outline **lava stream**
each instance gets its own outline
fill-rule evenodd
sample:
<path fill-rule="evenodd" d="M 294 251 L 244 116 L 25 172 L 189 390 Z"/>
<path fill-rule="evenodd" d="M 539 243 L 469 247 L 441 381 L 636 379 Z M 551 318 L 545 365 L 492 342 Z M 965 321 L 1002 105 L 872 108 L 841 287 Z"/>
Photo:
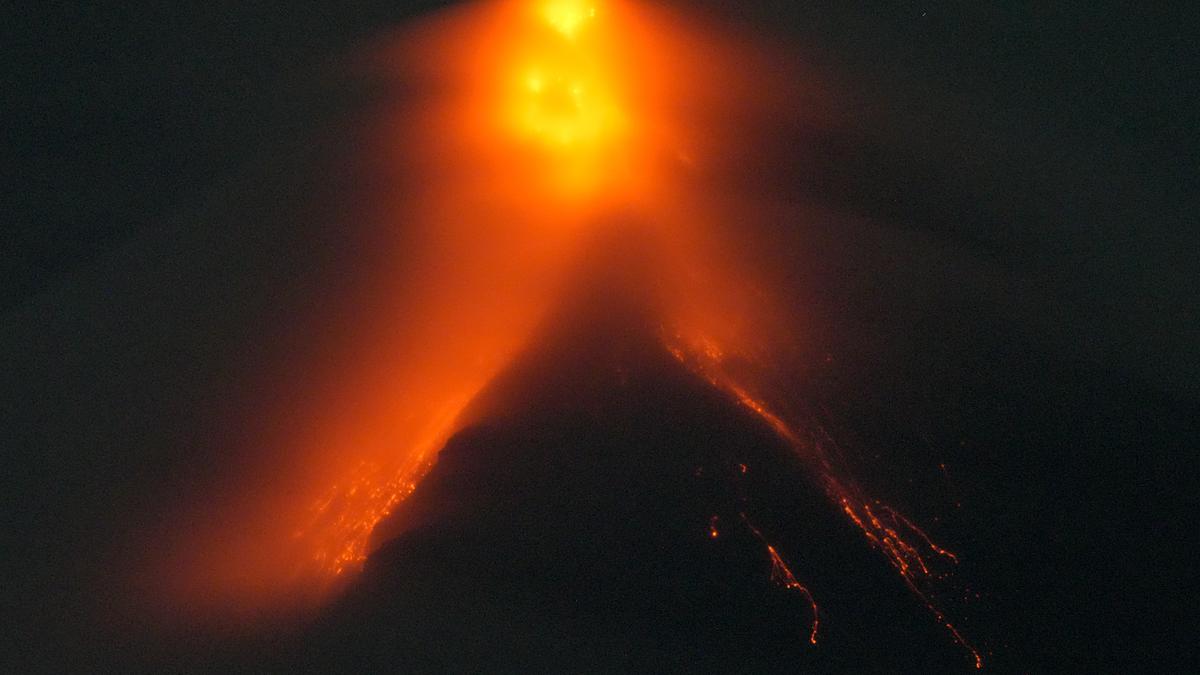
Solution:
<path fill-rule="evenodd" d="M 771 560 L 771 580 L 785 589 L 794 590 L 803 595 L 811 607 L 812 619 L 808 639 L 811 644 L 816 645 L 819 625 L 819 612 L 818 607 L 809 589 L 798 581 L 789 567 L 784 561 L 775 548 L 755 525 L 751 523 L 744 512 L 739 514 L 742 521 L 756 538 L 765 548 Z"/>
<path fill-rule="evenodd" d="M 936 568 L 935 558 L 957 565 L 957 556 L 934 542 L 920 527 L 890 506 L 868 496 L 853 482 L 849 469 L 837 460 L 836 443 L 819 423 L 810 420 L 811 437 L 807 438 L 777 414 L 761 399 L 750 394 L 747 386 L 740 384 L 720 366 L 725 354 L 709 340 L 702 340 L 690 349 L 678 338 L 668 348 L 677 359 L 716 388 L 725 392 L 758 417 L 780 437 L 811 470 L 828 497 L 876 550 L 883 554 L 912 592 L 950 634 L 953 640 L 969 652 L 977 669 L 983 667 L 982 655 L 949 619 L 933 599 L 933 585 L 950 580 L 951 570 Z M 787 587 L 802 588 L 811 601 L 808 591 L 795 580 L 774 549 L 756 528 L 747 521 L 748 525 L 768 550 L 774 562 L 786 573 Z M 814 603 L 813 635 L 815 644 L 816 607 Z"/>

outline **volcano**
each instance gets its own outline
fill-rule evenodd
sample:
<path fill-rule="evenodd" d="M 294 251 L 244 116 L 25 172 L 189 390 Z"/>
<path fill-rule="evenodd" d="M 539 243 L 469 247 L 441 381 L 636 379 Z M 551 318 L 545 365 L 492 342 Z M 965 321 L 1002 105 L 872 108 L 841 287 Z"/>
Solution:
<path fill-rule="evenodd" d="M 964 668 L 972 662 L 844 518 L 769 425 L 736 400 L 681 364 L 664 345 L 660 315 L 644 289 L 654 287 L 651 247 L 642 238 L 622 230 L 596 245 L 564 309 L 553 315 L 532 347 L 480 395 L 468 426 L 450 440 L 421 484 L 376 531 L 377 547 L 346 594 L 324 612 L 289 656 L 288 666 L 323 670 L 399 668 L 411 672 L 488 672 L 841 671 L 879 666 L 943 670 Z"/>

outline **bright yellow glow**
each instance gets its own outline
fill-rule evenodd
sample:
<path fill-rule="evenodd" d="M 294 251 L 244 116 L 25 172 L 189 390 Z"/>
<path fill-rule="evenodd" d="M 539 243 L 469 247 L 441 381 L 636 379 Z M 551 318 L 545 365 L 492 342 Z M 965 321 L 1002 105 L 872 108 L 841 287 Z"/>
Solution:
<path fill-rule="evenodd" d="M 585 23 L 595 18 L 597 11 L 594 3 L 583 0 L 551 0 L 543 5 L 542 12 L 545 19 L 558 31 L 569 39 L 573 39 Z"/>
<path fill-rule="evenodd" d="M 571 198 L 595 197 L 600 189 L 611 190 L 617 178 L 631 175 L 627 165 L 632 148 L 629 136 L 633 111 L 629 109 L 626 88 L 630 79 L 610 23 L 615 16 L 608 12 L 599 17 L 595 3 L 582 0 L 553 0 L 535 5 L 534 20 L 522 30 L 516 29 L 512 36 L 520 41 L 512 53 L 502 105 L 505 133 L 531 151 L 533 175 L 549 181 L 550 193 Z"/>
<path fill-rule="evenodd" d="M 519 129 L 522 134 L 564 148 L 595 142 L 618 130 L 621 125 L 621 117 L 614 102 L 599 82 L 580 73 L 564 73 L 547 74 L 539 69 L 532 69 L 526 77 L 517 112 Z"/>

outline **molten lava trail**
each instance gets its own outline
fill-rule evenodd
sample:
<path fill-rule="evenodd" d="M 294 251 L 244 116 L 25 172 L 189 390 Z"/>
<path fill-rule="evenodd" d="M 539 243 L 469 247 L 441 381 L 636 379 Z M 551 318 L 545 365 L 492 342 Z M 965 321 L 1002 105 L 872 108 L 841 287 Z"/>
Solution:
<path fill-rule="evenodd" d="M 373 317 L 349 332 L 336 363 L 300 399 L 312 401 L 279 411 L 276 417 L 303 422 L 252 436 L 266 448 L 264 465 L 228 503 L 200 507 L 217 524 L 173 560 L 181 596 L 253 607 L 308 593 L 319 603 L 368 556 L 376 526 L 415 489 L 448 438 L 464 425 L 472 400 L 534 340 L 599 230 L 632 223 L 646 231 L 652 269 L 644 293 L 660 314 L 664 347 L 681 363 L 758 417 L 790 447 L 835 505 L 980 667 L 981 656 L 936 603 L 957 559 L 908 518 L 864 493 L 822 424 L 786 415 L 787 403 L 759 373 L 779 374 L 787 346 L 801 329 L 785 298 L 775 296 L 740 242 L 747 233 L 731 227 L 752 213 L 733 186 L 720 183 L 721 168 L 753 131 L 742 121 L 814 100 L 772 50 L 662 9 L 587 0 L 527 0 L 471 4 L 444 12 L 368 52 L 356 67 L 415 93 L 365 124 L 385 186 L 367 214 L 397 234 L 379 248 L 396 253 L 396 272 L 374 292 Z M 818 605 L 760 529 L 742 514 L 742 521 L 770 555 L 773 582 L 805 597 L 813 609 L 810 642 L 817 642 Z"/>
<path fill-rule="evenodd" d="M 938 561 L 958 565 L 957 556 L 934 542 L 927 533 L 894 508 L 868 496 L 854 481 L 844 463 L 839 461 L 837 443 L 819 422 L 809 421 L 807 437 L 774 413 L 763 399 L 753 396 L 746 387 L 726 373 L 721 367 L 722 353 L 706 341 L 703 348 L 687 351 L 676 344 L 668 348 L 675 357 L 718 389 L 722 390 L 759 418 L 779 436 L 811 470 L 828 497 L 862 534 L 873 548 L 881 553 L 898 573 L 906 585 L 959 645 L 969 652 L 977 669 L 984 667 L 982 655 L 949 619 L 934 599 L 938 591 L 954 591 L 952 571 Z M 767 549 L 783 586 L 800 589 L 812 601 L 809 591 L 797 582 L 774 548 L 747 519 L 746 523 Z M 812 640 L 815 645 L 817 621 L 815 601 Z"/>
<path fill-rule="evenodd" d="M 800 583 L 774 547 L 756 526 L 752 524 L 743 512 L 739 514 L 743 522 L 756 538 L 765 548 L 771 560 L 771 580 L 786 589 L 798 591 L 809 603 L 812 613 L 812 621 L 808 639 L 811 644 L 816 645 L 819 626 L 819 609 L 810 591 L 804 585 Z"/>

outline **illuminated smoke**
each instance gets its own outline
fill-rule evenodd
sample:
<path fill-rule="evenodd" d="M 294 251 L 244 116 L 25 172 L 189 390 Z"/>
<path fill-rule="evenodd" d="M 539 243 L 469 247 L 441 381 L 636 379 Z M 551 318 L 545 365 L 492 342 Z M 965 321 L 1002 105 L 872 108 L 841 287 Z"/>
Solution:
<path fill-rule="evenodd" d="M 417 485 L 473 400 L 531 342 L 540 323 L 562 299 L 582 247 L 611 222 L 635 223 L 654 244 L 653 306 L 659 308 L 662 345 L 682 364 L 769 426 L 795 453 L 834 505 L 896 571 L 917 597 L 981 666 L 978 653 L 936 604 L 956 559 L 902 514 L 864 494 L 820 420 L 789 413 L 787 396 L 772 384 L 803 326 L 802 310 L 769 292 L 772 280 L 758 269 L 747 235 L 772 207 L 743 197 L 721 167 L 744 154 L 755 122 L 778 110 L 810 124 L 824 124 L 819 94 L 785 54 L 664 10 L 582 0 L 475 3 L 447 10 L 367 51 L 356 64 L 363 74 L 410 92 L 364 125 L 381 186 L 362 212 L 394 235 L 378 244 L 383 257 L 395 255 L 394 273 L 369 293 L 376 311 L 335 348 L 338 356 L 292 404 L 264 412 L 264 431 L 249 433 L 264 460 L 235 496 L 203 507 L 213 523 L 171 556 L 175 594 L 217 609 L 323 600 L 367 558 L 373 530 Z M 775 583 L 806 598 L 813 608 L 809 641 L 818 641 L 818 603 L 762 532 L 742 514 L 742 521 L 769 554 Z M 709 537 L 722 535 L 716 516 L 709 522 Z"/>

